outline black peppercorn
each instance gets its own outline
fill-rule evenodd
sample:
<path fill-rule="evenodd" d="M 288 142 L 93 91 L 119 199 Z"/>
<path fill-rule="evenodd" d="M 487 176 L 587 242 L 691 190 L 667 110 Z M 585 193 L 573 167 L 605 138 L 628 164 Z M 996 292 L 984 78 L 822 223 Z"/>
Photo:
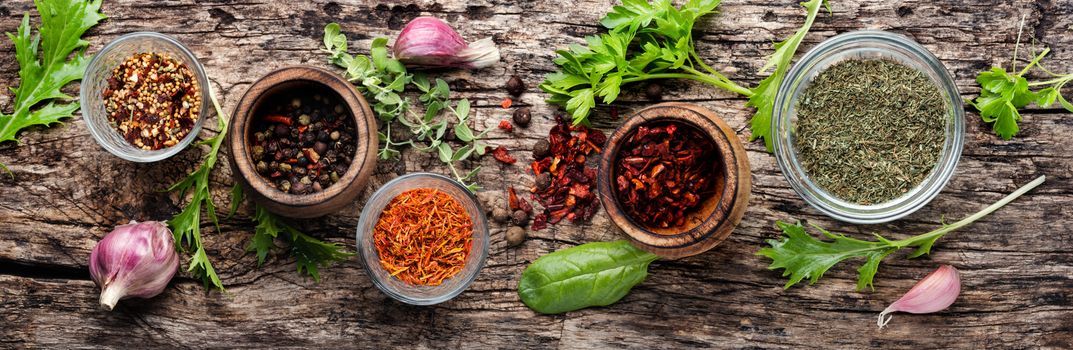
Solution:
<path fill-rule="evenodd" d="M 652 101 L 658 101 L 662 100 L 663 89 L 661 85 L 657 83 L 649 83 L 645 91 L 645 94 L 648 99 Z"/>
<path fill-rule="evenodd" d="M 529 218 L 528 214 L 524 211 L 519 209 L 520 210 L 515 210 L 511 217 L 512 222 L 516 225 L 521 226 L 525 226 L 528 224 Z"/>
<path fill-rule="evenodd" d="M 516 75 L 512 75 L 510 79 L 506 82 L 506 88 L 507 92 L 514 96 L 518 96 L 524 92 L 526 88 L 522 80 Z"/>
<path fill-rule="evenodd" d="M 277 124 L 275 128 L 275 133 L 277 137 L 285 137 L 289 135 L 290 133 L 290 128 L 287 126 L 283 124 Z"/>
<path fill-rule="evenodd" d="M 328 147 L 326 143 L 317 141 L 314 145 L 313 148 L 316 153 L 320 154 L 324 154 L 328 151 Z"/>
<path fill-rule="evenodd" d="M 550 151 L 550 143 L 546 140 L 538 140 L 534 146 L 533 151 L 533 155 L 534 159 L 541 159 L 549 155 Z"/>
<path fill-rule="evenodd" d="M 514 123 L 520 127 L 527 127 L 531 120 L 531 112 L 529 107 L 524 107 L 518 109 L 514 111 L 513 115 L 513 119 Z"/>
<path fill-rule="evenodd" d="M 549 172 L 544 172 L 536 176 L 536 187 L 538 191 L 544 191 L 550 186 L 551 182 L 551 176 Z"/>

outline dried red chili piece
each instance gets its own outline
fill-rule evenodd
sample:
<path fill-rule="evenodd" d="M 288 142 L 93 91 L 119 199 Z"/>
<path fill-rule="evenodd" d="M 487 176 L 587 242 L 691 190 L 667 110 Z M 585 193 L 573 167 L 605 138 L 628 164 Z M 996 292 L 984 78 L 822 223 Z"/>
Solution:
<path fill-rule="evenodd" d="M 508 151 L 504 146 L 500 145 L 492 152 L 493 157 L 497 160 L 503 163 L 508 164 L 514 164 L 516 161 L 516 159 L 509 155 Z"/>
<path fill-rule="evenodd" d="M 509 133 L 513 133 L 513 126 L 510 122 L 506 120 L 503 120 L 498 124 L 498 128 L 503 130 Z"/>
<path fill-rule="evenodd" d="M 512 211 L 517 210 L 521 210 L 525 212 L 530 214 L 533 212 L 533 208 L 529 202 L 522 198 L 518 197 L 513 187 L 508 187 L 508 192 L 509 196 L 508 201 L 509 206 Z"/>
<path fill-rule="evenodd" d="M 688 213 L 706 199 L 715 193 L 713 178 L 717 175 L 716 152 L 714 142 L 694 127 L 678 122 L 654 122 L 640 126 L 623 144 L 614 165 L 616 197 L 628 216 L 645 226 L 666 228 L 684 224 Z"/>
<path fill-rule="evenodd" d="M 601 152 L 600 146 L 606 141 L 606 136 L 601 132 L 581 125 L 573 126 L 562 116 L 556 116 L 557 124 L 550 130 L 548 138 L 548 154 L 532 162 L 530 166 L 535 175 L 547 174 L 547 186 L 532 186 L 532 199 L 544 206 L 544 211 L 536 216 L 531 227 L 535 230 L 540 230 L 550 224 L 555 224 L 565 219 L 575 222 L 585 222 L 591 220 L 600 206 L 592 188 L 595 184 L 596 168 L 585 166 L 591 154 Z"/>

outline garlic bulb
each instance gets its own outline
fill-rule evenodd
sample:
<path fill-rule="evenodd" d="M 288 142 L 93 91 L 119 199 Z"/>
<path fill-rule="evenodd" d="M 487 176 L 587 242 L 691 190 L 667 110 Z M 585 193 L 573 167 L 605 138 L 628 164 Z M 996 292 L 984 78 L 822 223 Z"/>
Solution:
<path fill-rule="evenodd" d="M 474 69 L 486 67 L 496 63 L 500 60 L 500 53 L 491 38 L 482 39 L 467 45 L 463 38 L 446 23 L 439 19 L 432 17 L 418 17 L 407 24 L 397 38 L 392 49 L 394 57 L 409 67 L 419 67 L 430 68 L 441 67 Z"/>
<path fill-rule="evenodd" d="M 954 302 L 960 293 L 960 280 L 958 271 L 950 265 L 943 265 L 920 281 L 904 295 L 884 310 L 879 316 L 877 323 L 881 330 L 893 317 L 887 314 L 900 311 L 917 314 L 930 313 L 944 310 Z"/>
<path fill-rule="evenodd" d="M 92 250 L 89 263 L 91 277 L 102 290 L 100 297 L 101 306 L 111 311 L 119 300 L 133 297 L 150 298 L 161 293 L 175 274 L 179 264 L 179 257 L 175 250 L 172 233 L 164 223 L 153 221 L 138 223 L 133 221 L 129 224 L 118 226 L 101 240 Z"/>

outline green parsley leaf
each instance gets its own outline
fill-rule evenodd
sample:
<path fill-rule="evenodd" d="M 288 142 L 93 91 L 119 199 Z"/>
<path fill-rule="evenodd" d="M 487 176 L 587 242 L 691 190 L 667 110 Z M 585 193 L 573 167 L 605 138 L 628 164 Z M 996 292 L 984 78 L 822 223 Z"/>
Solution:
<path fill-rule="evenodd" d="M 223 111 L 210 85 L 210 98 L 217 112 L 218 126 L 219 131 L 217 135 L 201 142 L 201 144 L 210 145 L 210 149 L 205 159 L 196 170 L 180 181 L 167 188 L 165 192 L 177 192 L 180 199 L 185 198 L 187 193 L 192 193 L 191 201 L 182 211 L 167 222 L 173 233 L 176 246 L 179 251 L 194 251 L 187 270 L 201 279 L 206 288 L 211 285 L 220 290 L 224 289 L 221 281 L 207 256 L 202 240 L 201 229 L 201 214 L 204 208 L 205 217 L 216 227 L 216 231 L 220 232 L 216 208 L 211 196 L 209 176 L 217 161 L 219 149 L 226 137 L 228 129 L 227 125 L 229 117 Z"/>
<path fill-rule="evenodd" d="M 1002 199 L 977 213 L 953 224 L 946 225 L 927 233 L 901 240 L 889 240 L 877 234 L 874 235 L 875 241 L 860 240 L 839 234 L 834 234 L 814 225 L 812 225 L 831 241 L 821 241 L 810 235 L 800 223 L 792 224 L 777 221 L 775 225 L 782 230 L 783 234 L 779 239 L 770 239 L 765 241 L 769 246 L 759 250 L 756 255 L 768 257 L 773 261 L 768 268 L 772 270 L 783 269 L 783 276 L 790 277 L 783 288 L 788 288 L 807 278 L 810 285 L 818 281 L 826 271 L 840 262 L 854 258 L 864 258 L 865 262 L 858 269 L 857 290 L 874 289 L 873 280 L 883 259 L 892 253 L 907 247 L 917 247 L 907 258 L 915 258 L 929 253 L 934 243 L 945 234 L 968 225 L 1000 208 L 1041 184 L 1045 181 L 1045 176 L 1041 176 Z"/>
<path fill-rule="evenodd" d="M 1056 74 L 1043 67 L 1042 60 L 1050 51 L 1049 47 L 1038 54 L 1017 74 L 1011 73 L 1000 67 L 994 67 L 987 71 L 980 72 L 976 79 L 981 88 L 980 95 L 967 103 L 977 109 L 982 120 L 992 124 L 993 131 L 1004 140 L 1009 140 L 1019 132 L 1018 123 L 1023 120 L 1018 110 L 1034 102 L 1041 107 L 1046 108 L 1057 102 L 1068 111 L 1073 112 L 1073 106 L 1061 94 L 1061 89 L 1068 83 L 1073 80 L 1073 73 L 1065 74 Z M 1048 80 L 1030 82 L 1023 76 L 1033 68 L 1037 66 L 1046 74 L 1053 78 Z M 1047 86 L 1035 92 L 1030 89 L 1037 86 Z M 1016 60 L 1016 46 L 1019 46 L 1019 35 L 1015 49 Z"/>
<path fill-rule="evenodd" d="M 59 101 L 69 101 L 75 98 L 64 93 L 60 90 L 72 81 L 80 80 L 89 61 L 82 52 L 89 43 L 80 37 L 106 17 L 100 12 L 101 0 L 37 0 L 35 4 L 41 19 L 41 24 L 36 33 L 31 33 L 29 13 L 25 14 L 15 34 L 7 33 L 14 46 L 18 66 L 19 86 L 10 88 L 14 95 L 12 114 L 5 114 L 0 110 L 0 143 L 11 141 L 19 142 L 16 135 L 23 129 L 37 125 L 49 126 L 73 115 L 79 108 L 79 102 L 64 103 Z M 38 109 L 33 108 L 45 102 Z"/>
<path fill-rule="evenodd" d="M 783 41 L 775 44 L 775 51 L 760 70 L 760 74 L 774 69 L 771 75 L 762 80 L 752 91 L 753 93 L 746 105 L 758 109 L 751 120 L 751 133 L 750 140 L 763 139 L 766 147 L 769 152 L 773 151 L 771 128 L 775 97 L 782 81 L 789 69 L 793 57 L 797 49 L 817 17 L 821 4 L 826 5 L 829 13 L 831 12 L 830 7 L 826 0 L 813 0 L 800 4 L 808 10 L 805 23 L 795 34 Z"/>

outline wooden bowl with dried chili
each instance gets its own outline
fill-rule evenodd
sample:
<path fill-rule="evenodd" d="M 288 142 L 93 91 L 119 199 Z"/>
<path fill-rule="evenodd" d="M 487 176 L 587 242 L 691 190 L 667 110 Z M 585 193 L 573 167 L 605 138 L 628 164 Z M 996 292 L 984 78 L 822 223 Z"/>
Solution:
<path fill-rule="evenodd" d="M 254 83 L 240 99 L 229 128 L 230 165 L 250 198 L 267 209 L 280 215 L 298 218 L 316 217 L 335 212 L 353 201 L 362 192 L 375 167 L 378 142 L 374 115 L 364 98 L 342 77 L 317 67 L 297 66 L 273 71 Z"/>
<path fill-rule="evenodd" d="M 683 103 L 662 103 L 638 111 L 610 135 L 600 161 L 599 196 L 612 221 L 640 247 L 667 258 L 677 258 L 699 254 L 716 246 L 727 238 L 740 221 L 746 209 L 751 185 L 749 163 L 743 146 L 733 130 L 710 110 L 696 105 Z"/>

